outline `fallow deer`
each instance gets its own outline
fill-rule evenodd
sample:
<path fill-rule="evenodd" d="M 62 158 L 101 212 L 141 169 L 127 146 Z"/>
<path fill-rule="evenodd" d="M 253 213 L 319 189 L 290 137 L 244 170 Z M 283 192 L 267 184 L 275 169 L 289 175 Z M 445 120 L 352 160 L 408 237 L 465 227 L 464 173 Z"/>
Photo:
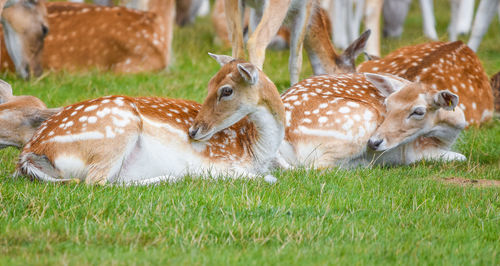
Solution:
<path fill-rule="evenodd" d="M 21 148 L 29 141 L 42 122 L 43 122 L 51 116 L 59 112 L 62 109 L 56 108 L 47 108 L 44 103 L 37 98 L 32 96 L 13 96 L 11 85 L 1 80 L 0 81 L 0 149 L 11 146 Z"/>
<path fill-rule="evenodd" d="M 477 55 L 466 45 L 459 41 L 454 42 L 435 42 L 400 48 L 381 59 L 368 61 L 361 64 L 358 68 L 358 72 L 385 73 L 396 75 L 409 80 L 428 84 L 434 88 L 441 88 L 446 89 L 458 95 L 461 100 L 458 107 L 463 110 L 467 121 L 469 125 L 478 124 L 491 119 L 494 110 L 492 90 L 489 79 L 485 72 Z"/>
<path fill-rule="evenodd" d="M 169 65 L 173 28 L 174 10 L 173 5 L 175 0 L 151 0 L 149 4 L 156 5 L 155 13 L 130 10 L 123 7 L 106 7 L 93 5 L 64 2 L 52 2 L 46 3 L 48 11 L 48 20 L 51 27 L 50 33 L 46 37 L 42 61 L 44 68 L 59 70 L 63 69 L 74 70 L 86 70 L 94 68 L 122 73 L 134 73 L 148 71 L 163 70 Z"/>
<path fill-rule="evenodd" d="M 284 135 L 284 108 L 274 84 L 255 65 L 227 56 L 212 55 L 222 66 L 220 70 L 208 83 L 208 95 L 203 105 L 186 100 L 148 97 L 109 96 L 66 106 L 64 110 L 45 121 L 22 151 L 18 165 L 18 172 L 39 180 L 55 182 L 76 178 L 91 184 L 104 183 L 148 184 L 163 181 L 174 181 L 188 174 L 203 175 L 253 178 L 264 175 L 275 158 Z M 276 179 L 268 174 L 265 179 L 271 183 Z"/>
<path fill-rule="evenodd" d="M 33 76 L 39 76 L 43 71 L 41 59 L 44 43 L 44 39 L 48 32 L 48 28 L 46 20 L 46 10 L 43 0 L 10 0 L 6 2 L 3 1 L 5 4 L 1 19 L 3 31 L 4 41 L 1 48 L 5 47 L 8 49 L 1 49 L 2 63 L 8 64 L 8 60 L 10 59 L 11 68 L 17 72 L 22 78 L 27 79 Z"/>
<path fill-rule="evenodd" d="M 342 72 L 338 67 L 337 63 L 343 60 L 341 56 L 337 56 L 330 40 L 325 17 L 319 10 L 318 0 L 285 0 L 273 1 L 269 0 L 251 1 L 241 0 L 237 1 L 225 0 L 225 9 L 227 22 L 233 50 L 233 57 L 244 58 L 243 28 L 241 24 L 243 8 L 246 4 L 254 9 L 250 24 L 251 33 L 247 42 L 247 48 L 250 61 L 262 69 L 265 57 L 265 50 L 284 22 L 290 29 L 290 46 L 289 69 L 291 85 L 298 81 L 302 62 L 302 48 L 305 47 L 315 74 L 331 74 Z"/>
<path fill-rule="evenodd" d="M 453 160 L 465 160 L 464 156 L 449 150 L 451 145 L 465 125 L 464 115 L 460 108 L 454 109 L 458 102 L 458 96 L 446 90 L 439 90 L 427 85 L 408 81 L 391 75 L 367 74 L 346 74 L 317 76 L 306 79 L 293 86 L 281 96 L 285 107 L 286 127 L 285 139 L 279 151 L 283 166 L 300 166 L 324 168 L 336 166 L 350 167 L 359 165 L 380 164 L 408 164 L 424 159 Z"/>

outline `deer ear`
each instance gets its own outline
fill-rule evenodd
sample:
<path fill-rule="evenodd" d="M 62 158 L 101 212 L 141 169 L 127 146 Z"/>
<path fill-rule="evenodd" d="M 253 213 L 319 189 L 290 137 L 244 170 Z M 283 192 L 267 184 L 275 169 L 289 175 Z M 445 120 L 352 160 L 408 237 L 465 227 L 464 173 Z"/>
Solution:
<path fill-rule="evenodd" d="M 3 103 L 7 102 L 13 95 L 12 92 L 12 88 L 10 84 L 0 79 L 0 104 Z"/>
<path fill-rule="evenodd" d="M 368 81 L 370 81 L 378 90 L 381 94 L 382 96 L 387 97 L 391 94 L 397 91 L 398 91 L 405 86 L 409 84 L 411 84 L 411 82 L 402 78 L 396 77 L 392 77 L 388 75 L 382 75 L 370 73 L 366 73 L 364 74 Z"/>
<path fill-rule="evenodd" d="M 223 66 L 228 63 L 234 60 L 234 58 L 230 56 L 224 55 L 220 55 L 209 53 L 208 53 L 211 57 L 215 59 L 220 65 L 221 66 Z"/>
<path fill-rule="evenodd" d="M 371 30 L 366 30 L 362 35 L 351 44 L 347 47 L 347 49 L 342 53 L 340 57 L 339 64 L 340 64 L 349 69 L 351 69 L 352 72 L 356 72 L 355 61 L 359 54 L 364 51 L 367 41 L 371 33 Z"/>
<path fill-rule="evenodd" d="M 58 113 L 63 109 L 61 108 L 50 108 L 48 109 L 38 109 L 33 111 L 28 114 L 28 121 L 31 126 L 35 128 L 37 128 L 46 120 L 52 116 Z"/>
<path fill-rule="evenodd" d="M 458 105 L 459 99 L 458 95 L 454 94 L 447 90 L 441 90 L 435 94 L 433 98 L 434 104 L 436 106 L 439 108 L 442 108 L 446 110 L 454 110 L 457 105 Z"/>
<path fill-rule="evenodd" d="M 242 63 L 237 65 L 238 70 L 240 74 L 246 82 L 252 85 L 256 84 L 258 81 L 259 75 L 259 71 L 256 66 L 250 63 Z"/>

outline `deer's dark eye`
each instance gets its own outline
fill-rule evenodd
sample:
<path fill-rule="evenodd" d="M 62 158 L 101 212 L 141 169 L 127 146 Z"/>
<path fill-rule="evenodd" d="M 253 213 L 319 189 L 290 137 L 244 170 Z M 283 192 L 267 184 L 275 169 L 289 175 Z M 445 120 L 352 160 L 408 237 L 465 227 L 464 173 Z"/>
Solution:
<path fill-rule="evenodd" d="M 426 111 L 424 107 L 416 107 L 410 115 L 410 117 L 414 117 L 416 118 L 423 117 L 425 115 Z"/>
<path fill-rule="evenodd" d="M 224 86 L 219 89 L 220 90 L 219 93 L 219 100 L 225 97 L 228 97 L 232 95 L 233 94 L 233 90 L 232 88 L 228 86 Z"/>

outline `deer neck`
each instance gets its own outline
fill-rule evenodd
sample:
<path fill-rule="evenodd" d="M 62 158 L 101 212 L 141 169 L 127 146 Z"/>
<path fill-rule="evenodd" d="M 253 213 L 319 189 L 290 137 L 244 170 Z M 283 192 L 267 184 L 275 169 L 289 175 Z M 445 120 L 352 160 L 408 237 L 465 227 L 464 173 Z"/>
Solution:
<path fill-rule="evenodd" d="M 256 164 L 265 164 L 271 161 L 276 156 L 278 149 L 284 138 L 285 131 L 284 114 L 284 108 L 276 88 L 274 90 L 269 93 L 264 93 L 264 97 L 261 101 L 256 110 L 248 115 L 250 122 L 254 124 L 256 133 L 255 139 L 251 144 L 250 150 L 252 151 Z"/>

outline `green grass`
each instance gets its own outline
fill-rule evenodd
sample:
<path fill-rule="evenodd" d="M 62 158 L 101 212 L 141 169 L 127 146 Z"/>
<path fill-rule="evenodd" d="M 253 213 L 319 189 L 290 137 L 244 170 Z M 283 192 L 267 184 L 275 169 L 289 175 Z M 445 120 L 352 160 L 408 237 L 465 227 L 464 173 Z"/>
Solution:
<path fill-rule="evenodd" d="M 71 185 L 56 185 L 11 178 L 19 151 L 11 148 L 0 151 L 0 265 L 24 264 L 236 264 L 247 265 L 280 264 L 475 264 L 500 265 L 500 187 L 461 187 L 442 183 L 443 178 L 500 179 L 500 121 L 465 131 L 455 146 L 456 150 L 466 155 L 469 160 L 459 163 L 444 163 L 426 162 L 401 167 L 348 170 L 311 171 L 299 170 L 274 173 L 280 181 L 273 186 L 261 181 L 209 181 L 189 178 L 181 182 L 150 187 L 127 187 Z M 2 77 L 13 85 L 15 94 L 35 94 L 52 107 L 64 105 L 90 98 L 111 94 L 142 95 L 158 95 L 203 101 L 209 78 L 218 70 L 218 65 L 207 56 L 206 52 L 229 53 L 228 49 L 212 45 L 212 30 L 208 19 L 200 19 L 194 26 L 176 30 L 174 40 L 175 62 L 167 72 L 150 74 L 116 76 L 112 74 L 95 72 L 86 74 L 52 73 L 37 81 L 24 82 L 9 74 Z M 481 46 L 479 55 L 490 75 L 500 70 L 500 28 L 496 18 Z M 384 40 L 382 47 L 385 54 L 399 46 L 424 42 L 418 8 L 415 2 L 401 40 Z M 287 52 L 269 52 L 264 69 L 282 91 L 288 87 Z M 448 19 L 447 1 L 441 0 L 436 2 L 439 32 L 444 38 Z M 305 60 L 303 77 L 308 77 L 312 71 Z"/>

